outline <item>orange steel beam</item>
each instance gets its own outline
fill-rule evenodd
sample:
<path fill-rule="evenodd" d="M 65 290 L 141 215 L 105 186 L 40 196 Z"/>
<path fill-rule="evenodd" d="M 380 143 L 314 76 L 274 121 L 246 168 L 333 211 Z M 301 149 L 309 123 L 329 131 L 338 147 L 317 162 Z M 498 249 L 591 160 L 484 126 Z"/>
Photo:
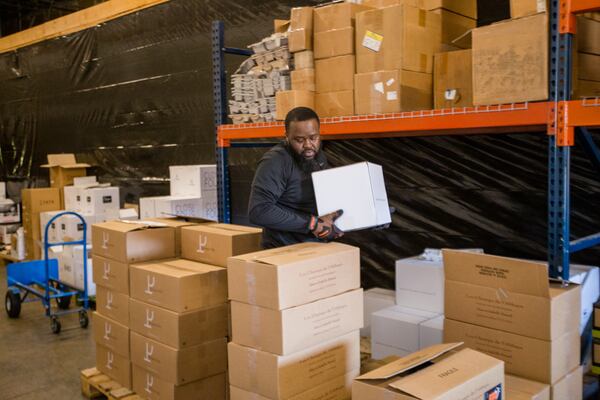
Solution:
<path fill-rule="evenodd" d="M 560 18 L 559 33 L 567 33 L 576 34 L 576 21 L 575 14 L 595 11 L 600 9 L 600 0 L 560 0 L 559 5 Z"/>
<path fill-rule="evenodd" d="M 321 122 L 321 134 L 323 139 L 346 139 L 418 136 L 436 136 L 459 134 L 483 134 L 534 131 L 545 131 L 548 123 L 550 107 L 555 103 L 545 102 L 510 105 L 489 106 L 456 109 L 432 110 L 379 115 L 325 118 Z M 254 139 L 276 138 L 284 137 L 284 123 L 257 123 L 253 124 L 225 125 L 218 128 L 218 146 L 228 147 L 231 141 Z"/>
<path fill-rule="evenodd" d="M 574 137 L 575 127 L 581 126 L 584 127 L 600 127 L 600 97 L 594 99 L 557 102 L 556 109 L 556 122 L 549 121 L 549 125 L 556 126 L 557 138 L 557 144 L 560 146 L 570 146 L 574 145 Z"/>

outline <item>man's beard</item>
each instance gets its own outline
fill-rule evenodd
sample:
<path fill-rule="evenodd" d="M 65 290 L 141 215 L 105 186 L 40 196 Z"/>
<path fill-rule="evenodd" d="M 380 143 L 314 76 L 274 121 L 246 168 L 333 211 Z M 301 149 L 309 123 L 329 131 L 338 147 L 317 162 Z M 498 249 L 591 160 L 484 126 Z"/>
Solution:
<path fill-rule="evenodd" d="M 293 158 L 296 163 L 304 173 L 309 174 L 316 171 L 323 169 L 323 163 L 318 161 L 319 156 L 321 151 L 320 147 L 315 150 L 315 154 L 313 158 L 309 159 L 306 158 L 300 154 L 296 153 L 289 145 L 288 149 L 292 155 Z"/>

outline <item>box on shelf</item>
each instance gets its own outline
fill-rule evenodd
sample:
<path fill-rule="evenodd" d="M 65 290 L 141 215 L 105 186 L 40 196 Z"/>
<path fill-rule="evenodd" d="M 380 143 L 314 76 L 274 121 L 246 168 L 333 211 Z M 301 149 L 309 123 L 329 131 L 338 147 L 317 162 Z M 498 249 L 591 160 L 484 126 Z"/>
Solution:
<path fill-rule="evenodd" d="M 96 268 L 93 268 L 93 279 L 95 284 L 122 294 L 129 295 L 129 264 L 120 262 L 96 255 L 93 255 L 93 264 Z"/>
<path fill-rule="evenodd" d="M 314 32 L 316 33 L 338 29 L 350 28 L 354 26 L 355 22 L 355 18 L 358 13 L 371 9 L 371 7 L 358 4 L 348 3 L 338 3 L 315 8 L 314 13 Z"/>
<path fill-rule="evenodd" d="M 214 221 L 218 220 L 218 205 L 216 191 L 209 194 L 207 193 L 202 197 L 179 197 L 171 196 L 159 198 L 155 200 L 155 217 L 170 217 L 175 216 L 184 217 L 201 218 Z"/>
<path fill-rule="evenodd" d="M 276 94 L 276 120 L 284 120 L 288 112 L 297 107 L 307 107 L 313 109 L 315 108 L 314 99 L 314 92 L 306 90 L 290 90 L 286 91 L 278 91 Z"/>
<path fill-rule="evenodd" d="M 347 28 L 336 29 L 315 33 L 314 38 L 314 59 L 320 59 L 346 55 L 350 55 L 354 54 L 354 27 L 345 27 Z"/>
<path fill-rule="evenodd" d="M 547 0 L 510 0 L 510 15 L 512 19 L 519 18 L 547 11 Z"/>
<path fill-rule="evenodd" d="M 429 257 L 425 254 L 417 256 L 396 260 L 395 267 L 396 291 L 396 304 L 406 307 L 432 312 L 438 314 L 444 314 L 444 266 L 442 260 L 436 257 Z"/>
<path fill-rule="evenodd" d="M 459 107 L 473 107 L 472 72 L 472 50 L 460 50 L 435 54 L 434 61 L 434 105 L 436 109 Z"/>
<path fill-rule="evenodd" d="M 577 60 L 575 66 L 576 69 L 575 74 L 579 80 L 599 82 L 600 80 L 600 55 L 592 54 L 586 54 L 581 52 L 577 54 Z"/>
<path fill-rule="evenodd" d="M 97 312 L 93 312 L 93 322 L 92 324 L 95 342 L 123 357 L 129 358 L 130 350 L 130 331 L 128 327 L 102 315 Z"/>
<path fill-rule="evenodd" d="M 46 211 L 52 211 L 61 210 L 59 190 L 56 188 L 33 188 L 31 189 L 25 189 L 21 190 L 22 208 L 23 217 L 25 218 L 25 214 L 29 214 L 29 215 Z"/>
<path fill-rule="evenodd" d="M 175 385 L 163 379 L 160 375 L 153 373 L 133 364 L 132 367 L 132 390 L 138 393 L 143 393 L 146 398 L 158 400 L 177 400 L 196 399 L 200 393 L 205 399 L 218 400 L 226 400 L 226 373 L 216 375 L 189 383 L 184 385 Z"/>
<path fill-rule="evenodd" d="M 455 13 L 472 19 L 477 19 L 477 0 L 420 0 L 420 7 L 429 10 L 436 10 L 441 8 Z"/>
<path fill-rule="evenodd" d="M 50 185 L 54 188 L 61 188 L 68 185 L 72 185 L 75 177 L 86 176 L 86 168 L 90 167 L 90 164 L 81 163 L 77 163 L 74 154 L 71 153 L 67 154 L 47 154 L 47 164 L 41 165 L 41 167 L 49 169 L 50 173 Z"/>
<path fill-rule="evenodd" d="M 170 196 L 177 196 L 206 197 L 204 192 L 213 192 L 217 190 L 216 165 L 212 164 L 203 164 L 199 165 L 191 165 L 169 166 L 170 182 Z"/>
<path fill-rule="evenodd" d="M 335 92 L 353 90 L 354 88 L 355 60 L 355 56 L 351 55 L 335 57 L 325 59 L 315 60 L 315 77 L 316 93 L 322 93 Z"/>
<path fill-rule="evenodd" d="M 580 334 L 583 334 L 586 326 L 593 314 L 594 303 L 596 303 L 600 296 L 600 268 L 593 266 L 588 266 L 573 264 L 570 265 L 570 281 L 579 285 L 581 289 L 581 309 L 580 326 L 579 328 Z"/>
<path fill-rule="evenodd" d="M 307 51 L 303 51 L 294 53 L 294 67 L 296 70 L 309 69 L 314 69 L 314 55 L 313 51 L 305 50 Z"/>
<path fill-rule="evenodd" d="M 290 53 L 294 53 L 301 52 L 313 49 L 313 36 L 312 31 L 303 28 L 301 29 L 290 30 L 288 33 L 288 46 Z"/>
<path fill-rule="evenodd" d="M 350 90 L 343 91 L 322 93 L 317 93 L 315 96 L 315 110 L 320 117 L 325 117 L 348 116 L 354 115 L 354 91 Z"/>
<path fill-rule="evenodd" d="M 272 353 L 283 355 L 287 355 L 355 330 L 361 329 L 363 322 L 363 299 L 362 288 L 285 310 L 274 310 L 235 301 L 231 301 L 232 340 L 236 343 Z"/>
<path fill-rule="evenodd" d="M 505 390 L 506 398 L 517 400 L 550 400 L 550 386 L 542 383 L 526 379 L 512 375 L 506 374 L 505 377 Z"/>
<path fill-rule="evenodd" d="M 442 30 L 441 36 L 442 48 L 445 50 L 453 50 L 460 45 L 464 45 L 459 41 L 454 40 L 464 35 L 471 30 L 477 27 L 477 23 L 476 19 L 469 18 L 444 9 L 437 9 L 432 11 L 432 12 L 441 16 L 441 26 Z"/>
<path fill-rule="evenodd" d="M 319 215 L 324 215 L 341 209 L 345 213 L 336 220 L 336 226 L 343 231 L 350 231 L 379 226 L 391 223 L 391 219 L 382 169 L 380 165 L 367 162 L 363 162 L 312 173 L 312 178 Z"/>
<path fill-rule="evenodd" d="M 127 388 L 132 388 L 132 382 L 131 363 L 128 357 L 125 357 L 97 343 L 96 348 L 96 367 L 99 371 L 108 376 L 118 383 Z"/>
<path fill-rule="evenodd" d="M 302 91 L 315 91 L 315 77 L 313 68 L 303 69 L 295 70 L 291 71 L 291 75 L 292 89 Z"/>
<path fill-rule="evenodd" d="M 360 250 L 356 247 L 334 242 L 328 243 L 314 243 L 308 242 L 236 256 L 229 258 L 227 267 L 229 299 L 278 310 L 286 309 L 349 291 L 360 287 Z"/>
<path fill-rule="evenodd" d="M 600 21 L 595 20 L 582 16 L 577 16 L 577 25 L 576 44 L 578 52 L 591 54 L 600 55 L 600 44 L 598 40 L 600 36 Z"/>

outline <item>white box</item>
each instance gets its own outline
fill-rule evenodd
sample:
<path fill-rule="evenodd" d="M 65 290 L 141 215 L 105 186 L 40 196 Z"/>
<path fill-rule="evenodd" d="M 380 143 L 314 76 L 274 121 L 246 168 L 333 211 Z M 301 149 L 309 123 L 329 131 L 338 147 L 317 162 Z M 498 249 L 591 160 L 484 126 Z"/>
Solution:
<path fill-rule="evenodd" d="M 98 184 L 96 176 L 84 176 L 82 177 L 74 177 L 73 182 L 73 186 L 83 187 L 87 187 L 94 186 Z"/>
<path fill-rule="evenodd" d="M 582 333 L 593 314 L 593 306 L 600 295 L 600 268 L 593 266 L 576 265 L 572 264 L 570 268 L 570 281 L 581 285 L 581 312 L 580 333 Z"/>
<path fill-rule="evenodd" d="M 155 196 L 153 197 L 143 197 L 139 199 L 140 219 L 156 218 L 158 216 L 156 212 L 156 204 L 157 200 L 167 199 L 171 196 Z"/>
<path fill-rule="evenodd" d="M 77 212 L 81 212 L 83 208 L 81 200 L 81 194 L 82 188 L 77 186 L 65 186 L 63 189 L 65 208 L 65 210 L 70 211 Z"/>
<path fill-rule="evenodd" d="M 443 343 L 443 337 L 444 315 L 439 316 L 424 322 L 420 325 L 420 347 L 425 348 L 434 345 Z"/>
<path fill-rule="evenodd" d="M 438 314 L 443 314 L 444 310 L 444 269 L 442 260 L 434 260 L 430 261 L 420 256 L 397 260 L 395 268 L 396 272 L 396 304 L 401 306 L 424 310 Z"/>
<path fill-rule="evenodd" d="M 99 215 L 103 215 L 110 219 L 118 219 L 120 207 L 119 187 L 96 187 L 84 189 L 82 199 L 83 203 L 83 212 L 86 214 Z"/>
<path fill-rule="evenodd" d="M 393 290 L 378 288 L 372 288 L 364 292 L 364 326 L 360 331 L 361 336 L 371 337 L 371 316 L 373 313 L 385 308 L 395 305 L 395 294 Z"/>
<path fill-rule="evenodd" d="M 76 241 L 83 240 L 83 225 L 80 218 L 74 215 L 66 215 L 59 218 L 58 223 L 59 221 L 56 231 L 56 237 L 57 241 L 65 241 L 65 237 Z M 80 214 L 86 223 L 86 242 L 91 244 L 92 224 L 97 222 L 94 215 L 88 215 Z"/>
<path fill-rule="evenodd" d="M 382 344 L 377 343 L 373 343 L 371 347 L 371 358 L 375 360 L 380 360 L 389 356 L 394 355 L 400 357 L 404 357 L 412 353 L 399 348 Z"/>
<path fill-rule="evenodd" d="M 161 198 L 155 200 L 155 211 L 156 217 L 182 216 L 217 220 L 217 199 L 216 192 L 212 192 L 211 194 L 205 192 L 206 197 L 178 197 L 172 196 Z"/>
<path fill-rule="evenodd" d="M 59 210 L 61 211 L 49 211 L 40 213 L 40 233 L 41 233 L 40 237 L 43 239 L 45 232 L 45 228 L 49 221 L 55 216 L 65 211 Z M 51 225 L 48 230 L 48 237 L 47 239 L 49 243 L 57 243 L 57 226 L 59 226 L 61 220 L 65 217 L 61 217 L 53 221 Z"/>
<path fill-rule="evenodd" d="M 79 259 L 77 255 L 75 255 L 73 261 L 73 271 L 74 277 L 73 286 L 77 289 L 84 290 L 84 271 L 83 258 Z M 87 275 L 88 295 L 92 296 L 96 294 L 96 286 L 93 280 L 93 263 L 92 258 L 87 258 Z"/>
<path fill-rule="evenodd" d="M 73 261 L 71 257 L 65 257 L 64 250 L 58 257 L 59 270 L 58 272 L 59 276 L 59 280 L 66 284 L 73 286 L 75 281 L 75 278 L 73 266 Z"/>
<path fill-rule="evenodd" d="M 170 182 L 170 192 L 171 196 L 184 197 L 205 197 L 205 192 L 216 191 L 217 187 L 216 176 L 216 165 L 213 164 L 209 165 L 201 165 L 169 166 Z"/>
<path fill-rule="evenodd" d="M 376 164 L 365 162 L 311 173 L 319 215 L 324 215 L 341 209 L 345 212 L 336 222 L 336 226 L 344 231 L 350 231 L 385 225 L 391 223 L 391 218 L 383 175 L 382 167 Z"/>
<path fill-rule="evenodd" d="M 137 212 L 136 209 L 130 208 L 126 208 L 124 209 L 120 209 L 119 212 L 119 219 L 122 220 L 139 220 L 139 217 Z"/>
<path fill-rule="evenodd" d="M 420 324 L 438 316 L 438 314 L 420 310 L 412 309 L 396 305 L 373 313 L 371 321 L 372 325 L 371 338 L 372 346 L 376 344 L 381 344 L 399 349 L 411 353 L 420 349 Z"/>

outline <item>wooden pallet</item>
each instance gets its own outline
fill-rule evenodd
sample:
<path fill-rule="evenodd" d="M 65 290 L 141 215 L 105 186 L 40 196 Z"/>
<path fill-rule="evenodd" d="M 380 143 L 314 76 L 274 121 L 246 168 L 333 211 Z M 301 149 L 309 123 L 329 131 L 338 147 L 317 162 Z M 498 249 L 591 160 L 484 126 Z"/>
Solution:
<path fill-rule="evenodd" d="M 95 367 L 83 370 L 82 370 L 80 374 L 82 394 L 89 399 L 125 400 L 142 400 L 142 398 L 129 389 L 121 386 L 121 385 L 99 371 Z"/>

